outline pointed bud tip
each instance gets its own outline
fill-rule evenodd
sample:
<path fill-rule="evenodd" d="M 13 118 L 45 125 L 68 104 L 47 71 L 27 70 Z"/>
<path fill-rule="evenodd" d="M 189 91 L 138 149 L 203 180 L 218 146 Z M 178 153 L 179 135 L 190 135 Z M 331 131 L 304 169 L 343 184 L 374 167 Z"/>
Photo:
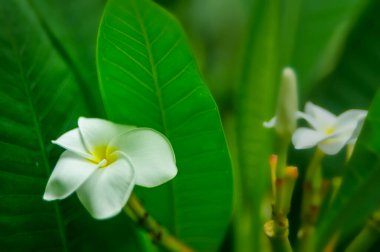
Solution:
<path fill-rule="evenodd" d="M 270 157 L 269 162 L 271 167 L 272 166 L 276 166 L 277 164 L 278 156 L 274 154 L 273 153 Z"/>
<path fill-rule="evenodd" d="M 289 67 L 285 67 L 283 70 L 282 74 L 283 78 L 292 79 L 294 79 L 295 81 L 296 77 L 295 73 L 293 69 L 294 68 Z"/>
<path fill-rule="evenodd" d="M 276 118 L 277 119 L 275 127 L 278 135 L 287 137 L 290 135 L 292 135 L 296 128 L 296 114 L 298 110 L 298 103 L 297 82 L 295 73 L 292 68 L 288 67 L 283 69 L 281 83 L 279 90 L 277 105 Z"/>

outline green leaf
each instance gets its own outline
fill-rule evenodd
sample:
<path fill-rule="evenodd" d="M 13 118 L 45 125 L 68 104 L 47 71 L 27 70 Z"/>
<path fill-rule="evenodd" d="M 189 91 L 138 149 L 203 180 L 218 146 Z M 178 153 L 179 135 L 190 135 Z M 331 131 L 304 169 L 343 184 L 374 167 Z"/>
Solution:
<path fill-rule="evenodd" d="M 378 70 L 380 63 L 380 48 L 378 45 L 380 42 L 380 35 L 377 30 L 380 29 L 380 22 L 378 15 L 380 8 L 380 1 L 373 1 L 366 11 L 349 37 L 343 54 L 335 71 L 328 76 L 322 82 L 317 85 L 311 94 L 312 99 L 320 104 L 323 104 L 330 109 L 337 112 L 352 108 L 368 108 L 379 87 L 380 79 L 380 73 Z"/>
<path fill-rule="evenodd" d="M 315 83 L 334 69 L 339 58 L 342 48 L 347 37 L 358 17 L 368 4 L 369 0 L 337 0 L 333 1 L 327 0 L 318 1 L 310 0 L 304 0 L 300 9 L 300 13 L 295 41 L 295 47 L 292 59 L 291 64 L 295 69 L 297 73 L 301 89 L 301 95 L 307 94 Z"/>
<path fill-rule="evenodd" d="M 115 251 L 130 248 L 121 243 L 137 239 L 130 224 L 121 216 L 101 223 L 90 218 L 75 196 L 71 197 L 60 202 L 43 202 L 42 197 L 48 177 L 62 150 L 50 142 L 64 132 L 75 127 L 78 116 L 88 114 L 88 108 L 84 102 L 75 76 L 49 40 L 28 3 L 24 1 L 1 1 L 0 8 L 0 134 L 0 246 L 2 251 L 98 251 Z M 132 251 L 141 251 L 138 246 Z"/>
<path fill-rule="evenodd" d="M 92 115 L 101 116 L 104 114 L 104 108 L 102 103 L 98 84 L 96 66 L 96 39 L 99 21 L 104 7 L 104 0 L 92 0 L 70 1 L 51 0 L 47 1 L 29 0 L 32 6 L 43 25 L 44 30 L 54 43 L 56 48 L 59 52 L 66 62 L 70 63 L 70 67 L 78 80 L 80 85 L 82 85 L 87 95 L 84 97 L 87 103 L 91 105 L 89 108 Z"/>
<path fill-rule="evenodd" d="M 148 210 L 173 233 L 198 251 L 215 251 L 223 238 L 231 212 L 232 179 L 230 159 L 216 105 L 202 79 L 181 28 L 171 15 L 149 0 L 111 0 L 106 7 L 103 19 L 101 23 L 98 40 L 98 67 L 103 98 L 109 118 L 117 122 L 153 128 L 163 133 L 170 139 L 176 155 L 179 172 L 174 180 L 157 188 L 139 190 L 139 194 Z"/>
<path fill-rule="evenodd" d="M 238 161 L 240 168 L 241 191 L 243 204 L 239 210 L 236 220 L 238 227 L 237 237 L 243 240 L 237 243 L 241 250 L 252 251 L 260 251 L 263 247 L 262 241 L 264 220 L 262 212 L 264 200 L 270 188 L 270 179 L 269 158 L 273 148 L 272 144 L 273 140 L 271 131 L 263 127 L 263 122 L 268 120 L 274 116 L 279 79 L 280 67 L 279 45 L 280 31 L 280 3 L 276 1 L 268 1 L 264 0 L 254 2 L 246 44 L 239 97 L 237 125 Z"/>
<path fill-rule="evenodd" d="M 337 232 L 342 232 L 340 236 L 344 238 L 358 227 L 378 205 L 380 193 L 376 185 L 379 174 L 379 139 L 377 135 L 379 128 L 379 114 L 380 100 L 378 93 L 372 104 L 368 119 L 358 143 L 347 173 L 344 178 L 345 182 L 334 203 L 322 214 L 317 232 L 317 243 L 320 248 L 325 245 L 328 237 Z M 338 67 L 315 91 L 312 95 L 319 102 L 327 105 L 337 111 L 352 108 L 366 108 L 379 88 L 380 75 L 378 69 L 380 62 L 380 51 L 377 45 L 380 41 L 380 37 L 376 28 L 380 26 L 378 18 L 378 11 L 380 7 L 380 2 L 374 1 L 370 6 L 356 28 L 351 34 L 342 58 Z M 366 39 L 362 40 L 364 35 Z"/>
<path fill-rule="evenodd" d="M 310 95 L 309 99 L 319 105 L 320 105 L 337 114 L 349 109 L 368 109 L 379 87 L 380 79 L 380 73 L 377 68 L 380 64 L 380 49 L 378 45 L 380 42 L 380 35 L 378 31 L 380 28 L 380 21 L 377 16 L 380 10 L 380 1 L 373 1 L 369 6 L 348 38 L 344 51 L 335 71 L 330 74 L 315 86 Z M 332 157 L 324 161 L 324 174 L 329 177 L 339 175 L 342 171 L 342 164 L 344 157 L 344 153 L 338 158 Z"/>
<path fill-rule="evenodd" d="M 378 180 L 380 175 L 380 94 L 378 92 L 372 104 L 361 134 L 356 145 L 355 150 L 347 168 L 347 171 L 343 178 L 343 182 L 334 201 L 325 212 L 323 212 L 317 227 L 316 239 L 317 251 L 319 251 L 332 239 L 339 235 L 339 238 L 344 238 L 367 219 L 373 211 L 378 208 L 380 200 L 380 188 L 378 185 Z"/>

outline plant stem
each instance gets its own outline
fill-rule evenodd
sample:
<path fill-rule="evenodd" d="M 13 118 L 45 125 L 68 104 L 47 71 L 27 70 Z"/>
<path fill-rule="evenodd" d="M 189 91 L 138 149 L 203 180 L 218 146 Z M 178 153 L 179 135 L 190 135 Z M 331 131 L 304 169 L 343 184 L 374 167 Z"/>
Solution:
<path fill-rule="evenodd" d="M 298 237 L 300 240 L 299 248 L 300 246 L 300 251 L 306 251 L 309 249 L 311 240 L 311 235 L 314 231 L 314 226 L 318 216 L 323 196 L 323 190 L 324 192 L 322 176 L 321 162 L 324 156 L 323 152 L 317 148 L 311 161 L 307 168 L 304 183 L 304 188 L 302 200 L 301 213 L 301 227 L 298 233 Z"/>
<path fill-rule="evenodd" d="M 289 229 L 289 225 L 287 215 L 290 209 L 291 202 L 291 198 L 297 177 L 298 177 L 298 171 L 296 167 L 287 166 L 285 170 L 284 174 L 282 178 L 275 178 L 274 182 L 272 178 L 272 183 L 274 183 L 276 191 L 275 196 L 275 201 L 273 206 L 272 219 L 266 222 L 264 226 L 264 230 L 267 237 L 268 237 L 273 251 L 278 252 L 287 252 L 292 250 L 290 243 L 288 239 Z"/>
<path fill-rule="evenodd" d="M 272 187 L 274 182 L 274 191 L 273 195 L 274 199 L 274 215 L 283 214 L 285 217 L 287 214 L 287 212 L 285 213 L 282 208 L 283 197 L 288 193 L 287 183 L 285 180 L 287 167 L 286 162 L 287 164 L 287 154 L 288 148 L 290 141 L 290 137 L 286 136 L 281 136 L 278 142 L 278 156 L 277 156 L 274 181 L 272 177 Z"/>
<path fill-rule="evenodd" d="M 272 249 L 272 251 L 277 252 L 292 252 L 292 249 L 290 243 L 288 239 L 289 229 L 288 219 L 284 216 L 282 218 L 274 219 L 272 219 L 266 222 L 264 226 L 264 230 L 267 237 L 269 238 Z"/>
<path fill-rule="evenodd" d="M 374 214 L 373 214 L 367 223 L 360 232 L 355 238 L 349 245 L 346 249 L 345 252 L 364 252 L 370 250 L 373 245 L 380 237 L 380 211 L 378 211 Z"/>
<path fill-rule="evenodd" d="M 280 137 L 278 141 L 278 157 L 276 170 L 276 174 L 277 178 L 282 178 L 286 175 L 285 174 L 287 159 L 287 155 L 288 149 L 290 142 L 290 137 L 286 136 L 282 136 L 284 137 Z"/>
<path fill-rule="evenodd" d="M 279 216 L 284 215 L 282 216 L 287 216 L 290 210 L 291 206 L 291 201 L 293 193 L 297 178 L 298 178 L 298 171 L 297 167 L 289 166 L 287 166 L 285 172 L 285 176 L 281 179 L 277 179 L 276 184 L 276 186 L 278 190 L 276 197 L 274 214 Z"/>
<path fill-rule="evenodd" d="M 140 202 L 136 196 L 132 194 L 127 204 L 124 208 L 125 213 L 129 216 L 145 230 L 149 233 L 151 238 L 153 242 L 161 246 L 169 251 L 176 252 L 193 252 L 193 250 L 173 236 L 164 228 L 160 226 L 156 220 L 147 212 Z"/>
<path fill-rule="evenodd" d="M 322 186 L 322 177 L 321 162 L 325 154 L 318 149 L 317 149 L 308 167 L 306 172 L 304 184 L 304 188 L 301 213 L 302 225 L 303 226 L 313 225 L 316 220 L 321 202 L 322 190 L 321 192 Z"/>

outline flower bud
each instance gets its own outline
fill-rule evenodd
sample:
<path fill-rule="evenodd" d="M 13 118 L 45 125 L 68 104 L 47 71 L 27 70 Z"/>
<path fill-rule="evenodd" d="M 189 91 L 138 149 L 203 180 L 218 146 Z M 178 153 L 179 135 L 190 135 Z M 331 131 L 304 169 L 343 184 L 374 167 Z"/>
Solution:
<path fill-rule="evenodd" d="M 288 136 L 290 137 L 296 128 L 296 113 L 298 110 L 298 106 L 297 83 L 296 76 L 292 68 L 287 67 L 283 69 L 282 76 L 281 85 L 279 91 L 277 106 L 276 116 L 276 120 L 275 129 L 278 135 L 287 137 Z"/>

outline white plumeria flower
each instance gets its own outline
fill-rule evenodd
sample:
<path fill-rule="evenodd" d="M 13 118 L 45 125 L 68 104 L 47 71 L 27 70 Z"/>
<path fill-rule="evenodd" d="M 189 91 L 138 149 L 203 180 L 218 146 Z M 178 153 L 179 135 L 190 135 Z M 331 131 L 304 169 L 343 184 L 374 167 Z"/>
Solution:
<path fill-rule="evenodd" d="M 64 199 L 76 191 L 80 201 L 92 216 L 97 219 L 103 219 L 112 217 L 119 213 L 125 205 L 133 189 L 135 184 L 146 187 L 154 187 L 166 182 L 174 177 L 177 173 L 174 153 L 168 140 L 161 134 L 151 129 L 116 124 L 102 119 L 80 117 L 78 121 L 78 128 L 69 131 L 52 142 L 66 149 L 59 159 L 48 181 L 43 199 L 48 200 Z"/>
<path fill-rule="evenodd" d="M 333 155 L 339 152 L 344 146 L 350 142 L 355 141 L 360 131 L 363 121 L 367 114 L 367 111 L 363 110 L 349 110 L 337 116 L 322 108 L 310 102 L 308 102 L 305 107 L 305 113 L 299 112 L 298 111 L 297 116 L 306 120 L 313 129 L 300 127 L 293 133 L 292 141 L 296 149 L 306 149 L 316 146 L 326 154 Z"/>

